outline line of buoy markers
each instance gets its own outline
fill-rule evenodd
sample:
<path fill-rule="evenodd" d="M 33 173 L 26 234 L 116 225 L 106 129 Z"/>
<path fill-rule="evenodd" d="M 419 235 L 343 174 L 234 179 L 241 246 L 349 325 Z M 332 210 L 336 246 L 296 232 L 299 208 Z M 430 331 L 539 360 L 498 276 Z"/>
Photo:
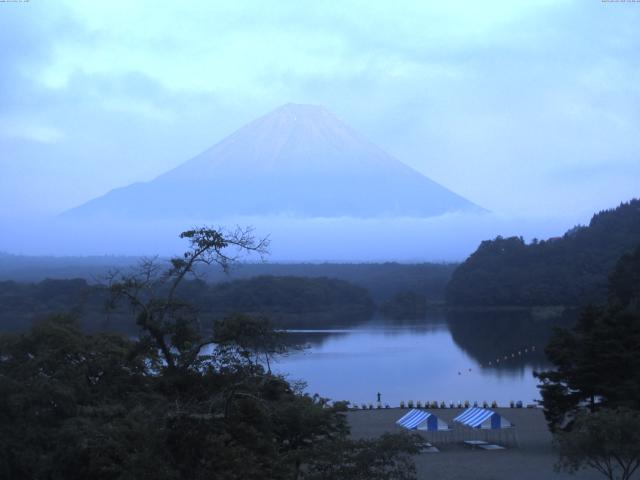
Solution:
<path fill-rule="evenodd" d="M 536 352 L 536 346 L 534 345 L 529 347 L 525 347 L 517 351 L 511 352 L 508 354 L 496 358 L 495 361 L 489 361 L 485 364 L 479 362 L 479 367 L 488 366 L 498 366 L 502 360 L 503 363 L 509 360 L 519 358 L 526 354 Z M 458 370 L 458 375 L 462 375 L 464 369 L 462 370 Z M 472 368 L 468 368 L 467 371 L 472 373 Z"/>
<path fill-rule="evenodd" d="M 526 347 L 515 352 L 511 352 L 510 355 L 508 354 L 501 357 L 497 357 L 495 360 L 495 364 L 500 364 L 501 361 L 506 361 L 520 357 L 525 354 L 532 353 L 536 351 L 536 346 Z M 493 366 L 493 361 L 488 361 L 487 366 Z"/>

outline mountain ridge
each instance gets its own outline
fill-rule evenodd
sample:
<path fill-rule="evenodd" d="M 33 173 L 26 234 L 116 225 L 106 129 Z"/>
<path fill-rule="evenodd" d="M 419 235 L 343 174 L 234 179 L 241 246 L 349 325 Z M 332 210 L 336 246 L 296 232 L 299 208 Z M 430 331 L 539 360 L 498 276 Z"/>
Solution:
<path fill-rule="evenodd" d="M 189 160 L 147 182 L 140 182 L 116 189 L 64 213 L 66 217 L 107 216 L 141 219 L 192 218 L 212 218 L 230 215 L 259 215 L 288 214 L 305 217 L 324 217 L 433 216 L 455 211 L 484 211 L 480 207 L 449 190 L 396 159 L 363 137 L 323 107 L 311 105 L 288 103 L 249 123 Z"/>

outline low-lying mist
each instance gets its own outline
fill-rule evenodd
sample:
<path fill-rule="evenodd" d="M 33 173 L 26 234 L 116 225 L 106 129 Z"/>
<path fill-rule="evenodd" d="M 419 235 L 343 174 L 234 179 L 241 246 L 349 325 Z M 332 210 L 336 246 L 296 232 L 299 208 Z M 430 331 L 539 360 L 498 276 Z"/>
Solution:
<path fill-rule="evenodd" d="M 178 237 L 180 232 L 195 226 L 206 225 L 229 228 L 253 226 L 256 237 L 270 236 L 270 254 L 266 260 L 272 262 L 369 262 L 392 261 L 406 262 L 435 261 L 461 261 L 474 251 L 482 240 L 503 236 L 522 236 L 527 240 L 560 236 L 568 229 L 579 223 L 587 223 L 589 218 L 519 218 L 485 213 L 481 214 L 449 214 L 428 218 L 301 218 L 286 216 L 222 218 L 216 221 L 189 220 L 179 221 L 131 222 L 100 220 L 80 221 L 44 217 L 27 221 L 5 221 L 0 246 L 0 251 L 12 254 L 68 256 L 105 255 L 171 255 L 183 252 L 185 245 Z"/>

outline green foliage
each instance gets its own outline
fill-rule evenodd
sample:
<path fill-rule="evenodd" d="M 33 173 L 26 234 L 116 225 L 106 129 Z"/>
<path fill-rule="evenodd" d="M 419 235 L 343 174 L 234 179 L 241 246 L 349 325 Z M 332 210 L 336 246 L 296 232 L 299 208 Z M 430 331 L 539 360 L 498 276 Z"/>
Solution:
<path fill-rule="evenodd" d="M 325 324 L 342 320 L 347 318 L 352 321 L 369 319 L 374 311 L 374 305 L 366 290 L 342 280 L 323 278 L 278 277 L 268 276 L 262 276 L 249 279 L 223 283 L 214 285 L 210 288 L 207 300 L 207 310 L 220 317 L 239 312 L 269 316 L 277 326 Z"/>
<path fill-rule="evenodd" d="M 560 459 L 556 467 L 559 470 L 566 470 L 573 473 L 581 469 L 590 467 L 595 469 L 611 480 L 617 479 L 628 480 L 640 465 L 640 412 L 627 409 L 603 409 L 591 414 L 582 413 L 575 419 L 572 429 L 568 432 L 559 433 L 555 437 L 555 443 L 560 455 Z"/>
<path fill-rule="evenodd" d="M 63 312 L 75 314 L 83 314 L 83 308 L 91 294 L 91 288 L 87 282 L 81 279 L 55 280 L 46 279 L 36 284 L 28 284 L 11 281 L 0 282 L 0 320 L 2 324 L 3 330 L 16 330 L 28 328 L 34 319 L 43 318 L 52 314 Z"/>
<path fill-rule="evenodd" d="M 380 307 L 380 311 L 387 317 L 396 319 L 407 320 L 423 319 L 427 316 L 428 305 L 426 297 L 418 293 L 409 291 L 410 292 L 402 292 L 395 295 L 388 301 L 383 303 Z"/>
<path fill-rule="evenodd" d="M 637 307 L 638 297 L 628 292 L 637 292 L 637 274 L 640 270 L 640 255 L 621 257 L 612 276 L 609 295 L 611 302 L 605 307 L 589 307 L 584 309 L 574 329 L 558 329 L 546 349 L 547 355 L 556 368 L 536 375 L 543 381 L 540 387 L 546 416 L 553 431 L 571 426 L 570 420 L 586 409 L 593 411 L 605 407 L 611 408 L 626 407 L 640 410 L 640 311 Z M 636 272 L 635 275 L 622 275 L 618 272 Z"/>
<path fill-rule="evenodd" d="M 616 209 L 601 212 L 594 215 L 588 227 L 577 227 L 565 233 L 563 237 L 525 244 L 523 237 L 497 238 L 492 241 L 484 241 L 474 253 L 454 272 L 447 288 L 447 302 L 457 305 L 512 305 L 527 306 L 550 305 L 584 305 L 588 303 L 605 301 L 607 294 L 607 277 L 620 257 L 631 252 L 640 244 L 640 200 L 636 199 L 622 204 Z"/>
<path fill-rule="evenodd" d="M 111 458 L 115 454 L 108 439 L 133 418 L 146 415 L 143 405 L 153 405 L 153 394 L 146 379 L 147 365 L 135 353 L 132 343 L 120 337 L 106 335 L 88 336 L 81 333 L 70 319 L 59 317 L 48 322 L 36 325 L 30 335 L 4 336 L 0 338 L 0 453 L 0 471 L 7 472 L 5 478 L 25 479 L 36 478 L 81 478 L 81 475 L 68 475 L 69 459 L 73 458 L 80 471 L 86 468 L 77 462 L 95 461 L 96 478 L 106 478 L 100 471 L 110 468 Z M 136 438 L 124 436 L 118 446 L 121 454 L 129 449 L 134 450 L 136 440 L 141 441 L 142 432 Z M 95 454 L 96 444 L 102 444 L 103 438 L 105 448 Z"/>
<path fill-rule="evenodd" d="M 264 317 L 253 318 L 243 314 L 238 314 L 214 322 L 213 335 L 213 340 L 219 351 L 224 353 L 228 358 L 238 358 L 245 362 L 252 363 L 258 367 L 263 359 L 270 373 L 270 361 L 273 356 L 286 353 L 288 346 L 283 334 L 274 330 L 269 320 Z"/>
<path fill-rule="evenodd" d="M 593 410 L 602 406 L 625 406 L 640 409 L 640 352 L 638 348 L 640 341 L 640 313 L 625 311 L 612 312 L 590 308 L 583 313 L 576 327 L 571 330 L 558 330 L 545 352 L 557 369 L 536 374 L 543 381 L 540 387 L 546 416 L 552 430 L 562 427 L 570 416 L 587 407 Z"/>
<path fill-rule="evenodd" d="M 265 319 L 237 316 L 218 322 L 212 338 L 203 337 L 197 314 L 177 294 L 198 263 L 216 262 L 225 267 L 231 258 L 223 250 L 232 245 L 248 252 L 262 247 L 251 238 L 237 233 L 227 237 L 209 229 L 199 229 L 182 234 L 191 240 L 190 249 L 163 271 L 153 260 L 143 261 L 137 271 L 129 275 L 114 274 L 109 285 L 113 303 L 125 301 L 142 332 L 136 340 L 105 334 L 86 335 L 68 317 L 58 317 L 35 326 L 29 333 L 0 336 L 0 476 L 17 480 L 73 480 L 78 479 L 121 480 L 290 479 L 317 471 L 314 450 L 320 444 L 327 452 L 349 444 L 344 403 L 329 405 L 325 399 L 304 395 L 282 378 L 265 371 L 260 358 L 283 352 L 283 343 Z M 404 443 L 384 453 L 386 471 L 410 472 L 401 478 L 412 478 L 407 454 L 413 452 L 411 445 Z M 357 455 L 346 459 L 349 463 L 368 454 L 365 447 L 359 446 Z"/>
<path fill-rule="evenodd" d="M 364 439 L 356 440 L 342 439 L 338 442 L 320 442 L 313 448 L 313 455 L 315 460 L 309 467 L 302 478 L 309 480 L 409 480 L 415 478 L 415 466 L 410 456 L 419 453 L 419 444 L 424 441 L 418 434 L 386 434 L 378 439 Z"/>
<path fill-rule="evenodd" d="M 156 361 L 148 356 L 152 350 L 138 342 L 107 334 L 84 335 L 71 320 L 56 318 L 37 326 L 27 334 L 5 335 L 0 338 L 0 477 L 18 480 L 119 479 L 202 479 L 209 478 L 240 479 L 264 479 L 316 478 L 328 455 L 333 453 L 332 467 L 338 472 L 351 471 L 353 460 L 358 464 L 357 472 L 369 472 L 346 478 L 415 478 L 411 476 L 375 477 L 377 471 L 413 471 L 407 454 L 413 451 L 406 443 L 387 444 L 350 442 L 344 413 L 345 404 L 330 405 L 325 399 L 300 394 L 283 379 L 266 372 L 252 361 L 237 357 L 231 360 L 222 347 L 213 351 L 194 368 L 183 370 L 158 369 Z M 234 341 L 229 328 L 225 332 L 226 344 L 246 345 L 246 332 L 263 323 L 255 322 L 244 329 L 236 318 L 234 331 L 245 332 Z M 344 464 L 333 464 L 344 453 Z M 372 456 L 378 463 L 366 466 Z M 386 458 L 383 468 L 380 458 Z"/>
<path fill-rule="evenodd" d="M 367 291 L 348 282 L 337 279 L 263 276 L 250 279 L 213 284 L 208 284 L 200 279 L 188 278 L 181 281 L 174 295 L 174 314 L 183 316 L 183 320 L 197 316 L 203 320 L 201 326 L 207 328 L 213 320 L 222 318 L 241 312 L 259 316 L 269 316 L 272 322 L 280 326 L 301 326 L 324 325 L 346 320 L 354 321 L 370 319 L 375 307 Z M 110 293 L 101 285 L 89 285 L 82 279 L 69 280 L 51 280 L 35 284 L 24 284 L 13 282 L 0 282 L 0 319 L 5 330 L 27 329 L 34 318 L 47 316 L 57 312 L 63 312 L 77 314 L 84 327 L 91 331 L 110 329 L 132 334 L 138 333 L 129 320 L 129 310 L 124 308 L 112 309 L 107 316 L 104 309 Z M 157 294 L 167 295 L 171 286 L 159 282 L 137 293 L 148 296 L 152 290 Z M 168 268 L 175 270 L 186 266 L 182 258 L 171 260 Z M 118 288 L 135 288 L 139 279 L 129 278 L 127 282 L 121 282 Z M 152 264 L 160 273 L 163 263 L 156 260 Z M 165 307 L 156 302 L 153 307 L 157 310 Z M 152 268 L 147 261 L 144 268 Z"/>
<path fill-rule="evenodd" d="M 429 301 L 441 302 L 444 298 L 445 287 L 457 265 L 453 263 L 422 263 L 408 264 L 391 262 L 381 263 L 273 263 L 252 262 L 248 263 L 236 263 L 226 272 L 214 266 L 210 268 L 201 264 L 199 270 L 202 279 L 210 283 L 217 283 L 263 276 L 316 278 L 323 277 L 343 280 L 366 289 L 377 304 L 388 300 L 398 293 L 409 291 L 421 292 Z M 116 268 L 124 271 L 137 264 L 139 259 L 132 257 L 36 257 L 8 255 L 0 253 L 0 280 L 13 280 L 23 282 L 38 282 L 48 278 L 54 279 L 81 278 L 91 281 L 97 278 L 102 278 L 111 270 Z"/>
<path fill-rule="evenodd" d="M 633 253 L 623 256 L 617 264 L 609 279 L 609 303 L 618 308 L 630 308 L 640 310 L 640 245 Z"/>

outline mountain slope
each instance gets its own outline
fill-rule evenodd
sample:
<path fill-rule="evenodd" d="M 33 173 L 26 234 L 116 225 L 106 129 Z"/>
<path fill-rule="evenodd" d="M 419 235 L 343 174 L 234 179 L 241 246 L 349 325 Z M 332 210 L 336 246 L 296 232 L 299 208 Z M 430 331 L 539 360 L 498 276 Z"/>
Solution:
<path fill-rule="evenodd" d="M 306 105 L 287 104 L 247 125 L 196 157 L 146 183 L 138 183 L 114 190 L 68 212 L 71 217 L 104 216 L 141 219 L 192 218 L 214 218 L 227 215 L 287 214 L 316 217 L 431 216 L 454 211 L 478 211 L 482 209 L 405 165 L 364 139 L 322 107 Z"/>
<path fill-rule="evenodd" d="M 589 226 L 572 228 L 561 237 L 526 245 L 521 237 L 503 238 L 499 237 L 492 241 L 484 241 L 472 255 L 454 271 L 447 288 L 447 302 L 456 305 L 520 305 L 525 306 L 548 305 L 579 305 L 605 302 L 607 294 L 607 279 L 619 258 L 634 251 L 640 244 L 640 199 L 635 199 L 614 209 L 600 212 L 592 217 Z"/>

